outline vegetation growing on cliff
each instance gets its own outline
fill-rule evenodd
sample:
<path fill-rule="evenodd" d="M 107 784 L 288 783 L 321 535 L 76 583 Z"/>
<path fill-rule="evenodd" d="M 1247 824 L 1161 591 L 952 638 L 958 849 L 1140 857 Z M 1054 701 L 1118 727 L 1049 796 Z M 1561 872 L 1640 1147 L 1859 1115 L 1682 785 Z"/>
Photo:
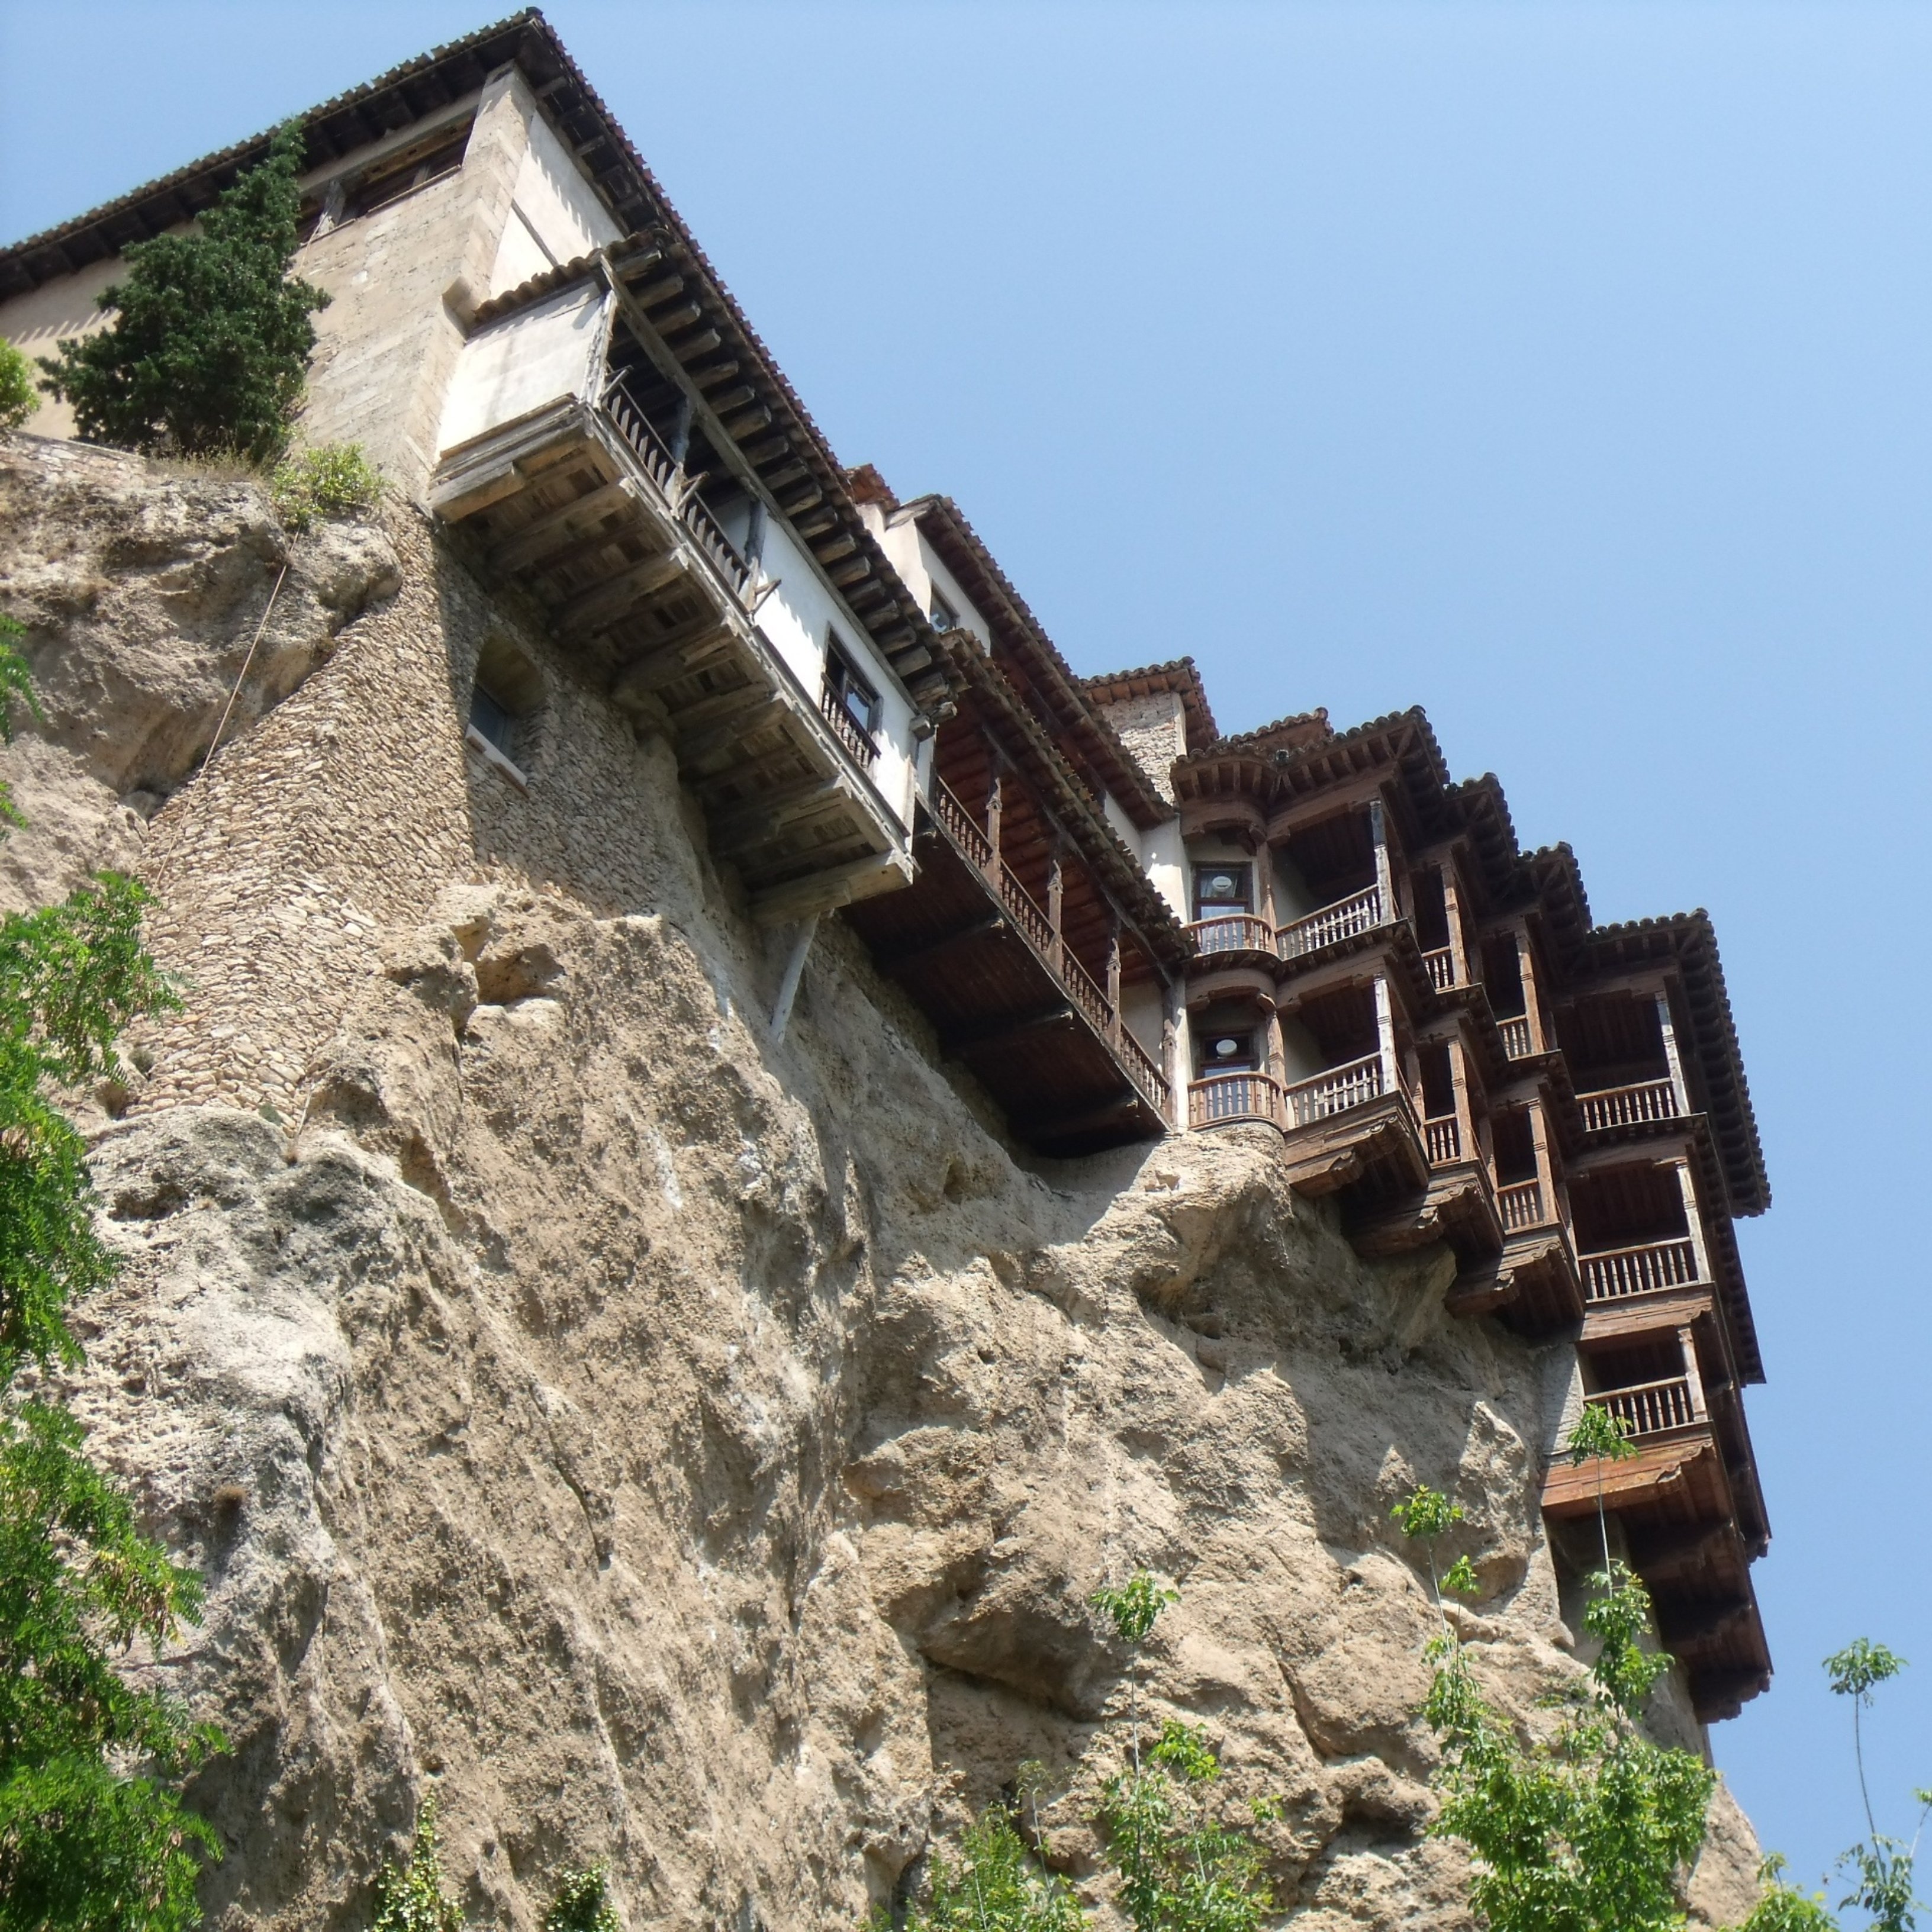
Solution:
<path fill-rule="evenodd" d="M 219 1855 L 214 1834 L 181 1805 L 178 1780 L 221 1741 L 212 1727 L 192 1724 L 174 1700 L 127 1682 L 114 1658 L 140 1641 L 158 1651 L 199 1606 L 199 1581 L 139 1530 L 130 1499 L 86 1454 L 84 1429 L 58 1400 L 22 1392 L 23 1377 L 82 1359 L 67 1317 L 73 1300 L 109 1279 L 112 1262 L 96 1233 L 82 1142 L 55 1097 L 112 1071 L 116 1038 L 131 1018 L 167 1004 L 170 994 L 140 942 L 144 892 L 130 880 L 104 874 L 62 904 L 0 921 L 0 1932 L 183 1932 L 200 1918 L 194 1890 L 202 1852 Z M 0 622 L 0 694 L 14 700 L 28 695 L 16 626 Z"/>
<path fill-rule="evenodd" d="M 40 407 L 40 400 L 27 358 L 13 344 L 0 338 L 0 429 L 19 428 Z"/>
<path fill-rule="evenodd" d="M 292 124 L 276 133 L 264 162 L 238 176 L 190 232 L 164 234 L 126 248 L 127 275 L 100 292 L 98 304 L 114 317 L 106 330 L 60 346 L 56 358 L 40 359 L 50 392 L 71 402 L 82 438 L 146 452 L 197 456 L 232 452 L 258 464 L 273 460 L 286 445 L 316 338 L 311 316 L 329 302 L 325 292 L 289 274 L 299 244 L 301 134 Z"/>
<path fill-rule="evenodd" d="M 1138 1694 L 1142 1648 L 1164 1610 L 1179 1598 L 1143 1572 L 1122 1587 L 1098 1590 L 1092 1598 L 1131 1656 L 1129 1765 L 1106 1780 L 1097 1816 L 1112 1868 L 1115 1899 L 1138 1932 L 1255 1932 L 1274 1907 L 1259 1832 L 1281 1814 L 1276 1800 L 1234 1797 L 1222 1782 L 1222 1766 L 1204 1727 L 1168 1720 L 1144 1757 L 1141 1750 Z M 1002 1802 L 988 1808 L 964 1833 L 956 1862 L 936 1853 L 924 1904 L 908 1916 L 908 1932 L 1081 1932 L 1090 1922 L 1070 1882 L 1042 1863 L 1036 1811 L 1024 1834 L 1012 1809 Z M 1022 1788 L 1036 1798 L 1039 1768 L 1022 1766 Z"/>

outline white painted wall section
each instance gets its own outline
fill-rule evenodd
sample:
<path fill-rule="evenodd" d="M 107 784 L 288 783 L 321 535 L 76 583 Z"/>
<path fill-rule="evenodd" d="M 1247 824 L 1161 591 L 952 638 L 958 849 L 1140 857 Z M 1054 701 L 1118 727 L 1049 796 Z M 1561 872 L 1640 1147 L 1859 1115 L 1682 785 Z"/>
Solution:
<path fill-rule="evenodd" d="M 827 634 L 836 632 L 850 661 L 878 694 L 880 701 L 880 752 L 868 776 L 884 799 L 908 828 L 912 822 L 914 778 L 913 708 L 865 630 L 844 616 L 830 590 L 818 575 L 815 563 L 779 520 L 767 519 L 761 561 L 765 576 L 780 580 L 758 613 L 758 627 L 814 704 L 824 692 Z"/>
<path fill-rule="evenodd" d="M 475 332 L 464 344 L 445 402 L 438 446 L 444 452 L 566 397 L 586 398 L 593 393 L 597 372 L 593 364 L 604 339 L 603 319 L 609 292 L 595 280 L 587 281 Z"/>
<path fill-rule="evenodd" d="M 547 120 L 538 112 L 530 121 L 528 142 L 517 174 L 510 218 L 506 225 L 490 279 L 490 295 L 499 295 L 548 270 L 620 239 L 621 231 Z"/>

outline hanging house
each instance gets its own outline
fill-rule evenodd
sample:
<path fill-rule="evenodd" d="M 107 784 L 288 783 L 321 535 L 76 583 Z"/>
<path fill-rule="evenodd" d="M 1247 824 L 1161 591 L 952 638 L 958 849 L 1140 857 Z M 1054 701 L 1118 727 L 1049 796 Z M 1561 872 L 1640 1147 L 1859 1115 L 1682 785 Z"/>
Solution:
<path fill-rule="evenodd" d="M 311 442 L 358 440 L 480 580 L 535 614 L 586 689 L 674 755 L 716 863 L 736 879 L 751 917 L 808 944 L 814 920 L 836 910 L 1002 1114 L 1016 1148 L 1065 1159 L 1186 1133 L 1257 1137 L 1363 1256 L 1446 1252 L 1452 1312 L 1574 1351 L 1573 1402 L 1552 1438 L 1543 1504 L 1559 1547 L 1606 1505 L 1703 1718 L 1731 1714 L 1770 1673 L 1749 1568 L 1768 1540 L 1742 1393 L 1763 1377 L 1732 1226 L 1768 1207 L 1768 1190 L 1711 922 L 1700 913 L 1598 928 L 1568 848 L 1521 851 L 1496 781 L 1456 782 L 1419 710 L 1337 731 L 1319 710 L 1225 736 L 1191 660 L 1077 676 L 956 504 L 937 494 L 901 501 L 872 470 L 845 470 L 622 130 L 540 14 L 531 10 L 422 57 L 301 117 L 308 158 L 299 274 L 329 290 L 303 429 Z M 0 334 L 37 354 L 101 325 L 94 304 L 128 244 L 189 223 L 267 148 L 258 136 L 0 253 Z M 520 788 L 544 783 L 518 764 L 530 673 L 507 649 L 478 661 L 458 727 L 470 756 Z M 1612 1466 L 1570 1466 L 1560 1442 L 1583 1402 L 1617 1417 L 1636 1453 Z M 35 428 L 70 434 L 65 411 L 50 406 Z"/>

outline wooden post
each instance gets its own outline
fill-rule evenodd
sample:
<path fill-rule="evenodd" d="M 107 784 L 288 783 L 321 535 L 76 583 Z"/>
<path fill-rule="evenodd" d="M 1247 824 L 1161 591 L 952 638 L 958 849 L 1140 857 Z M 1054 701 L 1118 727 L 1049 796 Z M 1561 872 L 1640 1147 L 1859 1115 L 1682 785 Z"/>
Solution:
<path fill-rule="evenodd" d="M 1566 1218 L 1558 1208 L 1554 1165 L 1550 1148 L 1548 1128 L 1540 1096 L 1531 1102 L 1527 1111 L 1542 1208 L 1541 1220 L 1546 1223 L 1562 1223 Z"/>
<path fill-rule="evenodd" d="M 1688 1116 L 1691 1109 L 1666 994 L 1660 991 L 1654 996 L 1663 1044 L 1678 1116 Z"/>
<path fill-rule="evenodd" d="M 1444 861 L 1439 868 L 1442 883 L 1454 983 L 1460 987 L 1472 984 L 1460 908 L 1456 866 L 1452 860 Z"/>
<path fill-rule="evenodd" d="M 688 451 L 695 406 L 690 396 L 681 392 L 677 400 L 668 440 L 668 451 L 677 470 L 682 471 Z"/>
<path fill-rule="evenodd" d="M 1707 1282 L 1714 1282 L 1696 1193 L 1688 1161 L 1680 1160 L 1674 1162 L 1687 1221 L 1688 1237 L 1694 1250 L 1699 1280 Z"/>
<path fill-rule="evenodd" d="M 1450 1071 L 1461 1157 L 1465 1162 L 1478 1160 L 1480 1153 L 1469 1090 L 1467 1064 L 1463 1042 L 1459 1036 L 1448 1042 Z"/>
<path fill-rule="evenodd" d="M 1693 1329 L 1687 1325 L 1677 1330 L 1682 1356 L 1685 1379 L 1688 1384 L 1694 1419 L 1701 1422 L 1707 1420 L 1708 1414 L 1696 1352 Z"/>
<path fill-rule="evenodd" d="M 1259 844 L 1255 859 L 1256 888 L 1254 896 L 1256 914 L 1266 924 L 1271 933 L 1276 929 L 1276 906 L 1274 872 L 1272 849 L 1264 840 Z"/>
<path fill-rule="evenodd" d="M 1547 1035 L 1534 962 L 1533 949 L 1526 925 L 1518 925 L 1514 934 L 1532 1051 L 1540 1054 L 1551 1051 L 1552 1043 Z"/>
<path fill-rule="evenodd" d="M 1374 994 L 1382 1091 L 1388 1095 L 1400 1092 L 1400 1076 L 1396 1055 L 1391 998 L 1386 976 L 1378 974 L 1374 977 Z"/>
<path fill-rule="evenodd" d="M 1000 831 L 1003 808 L 1002 795 L 1002 778 L 998 761 L 989 753 L 989 782 L 986 811 L 986 831 L 991 848 L 990 870 L 993 882 L 997 888 L 1001 872 Z"/>
<path fill-rule="evenodd" d="M 1162 986 L 1162 1066 L 1178 1109 L 1186 1082 L 1182 1078 L 1178 1056 L 1182 998 L 1181 982 L 1177 979 L 1169 978 Z"/>
<path fill-rule="evenodd" d="M 1388 844 L 1385 810 L 1382 800 L 1378 797 L 1370 802 L 1371 837 L 1374 850 L 1376 886 L 1380 899 L 1378 925 L 1393 923 L 1398 914 Z"/>
<path fill-rule="evenodd" d="M 1116 1038 L 1121 1024 L 1120 997 L 1122 970 L 1122 951 L 1120 922 L 1117 918 L 1110 922 L 1106 968 L 1106 994 L 1111 1014 L 1110 1026 Z"/>
<path fill-rule="evenodd" d="M 1050 928 L 1057 941 L 1062 930 L 1064 898 L 1064 873 L 1060 837 L 1057 831 L 1052 838 L 1047 884 L 1047 904 L 1046 909 Z"/>

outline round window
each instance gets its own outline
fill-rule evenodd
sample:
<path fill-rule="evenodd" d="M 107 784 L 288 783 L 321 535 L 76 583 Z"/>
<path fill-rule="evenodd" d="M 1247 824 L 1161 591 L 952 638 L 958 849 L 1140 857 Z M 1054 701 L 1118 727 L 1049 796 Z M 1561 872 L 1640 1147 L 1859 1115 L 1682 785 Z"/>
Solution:
<path fill-rule="evenodd" d="M 1227 1058 L 1237 1055 L 1241 1050 L 1241 1043 L 1238 1040 L 1231 1037 L 1223 1037 L 1215 1041 L 1214 1050 L 1217 1058 Z"/>
<path fill-rule="evenodd" d="M 1226 874 L 1211 875 L 1208 882 L 1208 896 L 1214 898 L 1231 898 L 1236 896 L 1236 882 L 1231 875 Z"/>

